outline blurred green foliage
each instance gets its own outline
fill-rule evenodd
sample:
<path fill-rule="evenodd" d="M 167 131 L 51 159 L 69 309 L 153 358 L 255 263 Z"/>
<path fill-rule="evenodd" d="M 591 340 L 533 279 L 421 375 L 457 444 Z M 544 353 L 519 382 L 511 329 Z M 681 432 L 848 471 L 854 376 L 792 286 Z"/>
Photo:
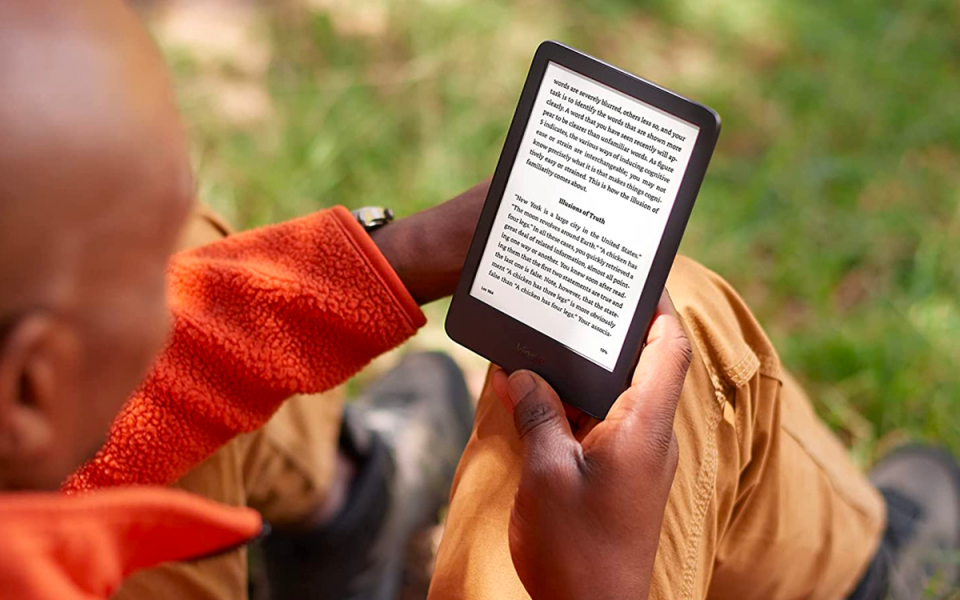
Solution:
<path fill-rule="evenodd" d="M 911 437 L 946 443 L 960 452 L 960 34 L 960 3 L 944 0 L 763 0 L 599 0 L 550 2 L 527 0 L 364 2 L 287 2 L 258 8 L 252 29 L 270 58 L 255 75 L 229 55 L 210 62 L 160 36 L 173 65 L 195 144 L 201 196 L 246 228 L 332 205 L 387 204 L 406 214 L 442 201 L 492 172 L 532 54 L 542 39 L 558 39 L 715 108 L 724 118 L 724 131 L 681 250 L 717 271 L 741 291 L 781 351 L 783 360 L 808 387 L 821 413 L 866 460 L 888 443 Z M 226 85 L 260 86 L 268 101 L 265 115 L 242 122 L 223 116 L 221 88 L 204 85 L 211 78 Z"/>

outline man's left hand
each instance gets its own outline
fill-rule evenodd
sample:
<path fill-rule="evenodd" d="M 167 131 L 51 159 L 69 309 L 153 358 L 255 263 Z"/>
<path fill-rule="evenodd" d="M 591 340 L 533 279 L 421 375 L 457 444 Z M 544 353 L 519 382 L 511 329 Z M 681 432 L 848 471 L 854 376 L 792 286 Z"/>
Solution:
<path fill-rule="evenodd" d="M 439 205 L 394 222 L 372 232 L 371 237 L 397 273 L 417 303 L 422 305 L 453 294 L 490 184 L 490 179 L 478 184 L 461 194 Z"/>

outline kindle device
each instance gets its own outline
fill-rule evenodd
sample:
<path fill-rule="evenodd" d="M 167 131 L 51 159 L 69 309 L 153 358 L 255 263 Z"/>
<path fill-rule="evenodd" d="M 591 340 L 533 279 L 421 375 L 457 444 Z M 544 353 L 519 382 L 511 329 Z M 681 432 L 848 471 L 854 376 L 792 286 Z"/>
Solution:
<path fill-rule="evenodd" d="M 445 322 L 448 336 L 509 371 L 526 368 L 537 372 L 555 388 L 562 400 L 600 419 L 628 384 L 719 134 L 720 119 L 713 110 L 559 43 L 547 41 L 538 48 L 521 95 Z"/>

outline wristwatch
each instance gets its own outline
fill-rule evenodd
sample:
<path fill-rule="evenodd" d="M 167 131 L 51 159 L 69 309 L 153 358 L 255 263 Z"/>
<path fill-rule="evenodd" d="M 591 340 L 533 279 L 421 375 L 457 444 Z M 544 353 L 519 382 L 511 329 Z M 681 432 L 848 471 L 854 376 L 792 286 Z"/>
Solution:
<path fill-rule="evenodd" d="M 366 206 L 351 211 L 352 215 L 356 218 L 360 225 L 369 233 L 393 221 L 395 218 L 393 211 L 389 208 L 378 206 Z"/>

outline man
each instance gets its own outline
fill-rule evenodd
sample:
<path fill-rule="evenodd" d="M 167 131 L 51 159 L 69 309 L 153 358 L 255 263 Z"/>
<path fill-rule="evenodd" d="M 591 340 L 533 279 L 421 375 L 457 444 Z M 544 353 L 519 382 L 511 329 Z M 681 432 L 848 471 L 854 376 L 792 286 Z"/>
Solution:
<path fill-rule="evenodd" d="M 532 373 L 493 374 L 457 477 L 433 588 L 433 597 L 640 598 L 726 597 L 841 597 L 851 591 L 874 598 L 893 565 L 923 564 L 904 552 L 936 541 L 955 549 L 958 492 L 947 462 L 920 452 L 898 456 L 882 473 L 891 512 L 882 553 L 875 552 L 885 523 L 881 497 L 855 470 L 814 415 L 745 307 L 721 280 L 689 261 L 678 259 L 668 284 L 691 341 L 666 298 L 662 303 L 634 382 L 607 422 L 571 431 L 556 396 Z M 183 141 L 161 64 L 144 33 L 123 5 L 111 0 L 75 3 L 50 1 L 0 4 L 0 75 L 6 100 L 0 108 L 0 277 L 3 336 L 0 357 L 0 485 L 6 490 L 51 487 L 83 458 L 160 347 L 164 328 L 164 269 L 190 202 Z M 443 228 L 417 231 L 417 220 L 396 223 L 372 239 L 338 209 L 236 237 L 175 257 L 170 266 L 173 331 L 166 349 L 126 406 L 98 458 L 71 479 L 72 490 L 127 483 L 170 483 L 240 432 L 261 426 L 289 394 L 330 388 L 377 354 L 412 334 L 423 319 L 415 305 L 438 280 L 422 269 L 441 253 L 414 254 L 444 240 Z M 249 513 L 220 509 L 175 495 L 145 491 L 104 493 L 63 501 L 7 493 L 0 497 L 0 521 L 11 539 L 0 550 L 0 591 L 13 598 L 105 597 L 121 576 L 139 567 L 226 549 L 255 533 Z M 513 418 L 494 400 L 494 389 L 512 409 Z"/>
<path fill-rule="evenodd" d="M 165 561 L 227 552 L 256 533 L 260 521 L 247 511 L 215 506 L 181 494 L 143 488 L 65 498 L 14 492 L 53 488 L 100 443 L 101 433 L 152 361 L 153 367 L 130 397 L 97 457 L 67 482 L 73 492 L 120 484 L 172 481 L 241 432 L 259 428 L 291 393 L 320 391 L 339 383 L 370 359 L 412 334 L 424 322 L 415 301 L 428 301 L 455 278 L 473 216 L 457 201 L 403 222 L 371 239 L 344 209 L 334 209 L 271 228 L 236 236 L 168 260 L 190 207 L 190 182 L 183 139 L 162 65 L 145 32 L 121 2 L 105 0 L 79 4 L 54 1 L 0 5 L 0 76 L 5 92 L 0 127 L 5 143 L 0 158 L 0 243 L 3 335 L 0 350 L 0 518 L 7 540 L 0 550 L 0 589 L 6 598 L 95 598 L 108 596 L 126 574 Z M 660 482 L 655 491 L 664 499 L 672 472 L 670 454 L 650 454 Z M 685 340 L 676 318 L 667 313 L 657 330 L 668 340 Z M 673 412 L 677 383 L 648 407 Z M 154 360 L 167 330 L 167 309 L 175 316 L 166 349 Z M 652 567 L 655 537 L 632 540 L 643 544 Z M 657 419 L 658 435 L 671 437 L 670 419 Z M 667 373 L 683 378 L 683 360 Z M 169 307 L 163 302 L 169 276 Z M 639 446 L 633 456 L 649 454 Z"/>
<path fill-rule="evenodd" d="M 5 108 L 2 133 L 10 151 L 4 154 L 3 251 L 10 264 L 4 271 L 4 338 L 11 381 L 31 365 L 38 347 L 65 345 L 43 342 L 64 337 L 81 345 L 65 363 L 82 353 L 89 386 L 63 395 L 50 431 L 19 427 L 17 418 L 6 420 L 10 470 L 2 472 L 10 488 L 50 487 L 61 482 L 64 468 L 77 462 L 76 441 L 84 458 L 100 440 L 102 428 L 115 414 L 118 396 L 126 397 L 165 331 L 164 276 L 155 267 L 166 264 L 171 236 L 178 237 L 190 196 L 190 173 L 168 83 L 152 43 L 122 4 L 101 2 L 85 7 L 51 3 L 3 7 Z M 324 440 L 336 442 L 340 406 L 330 398 L 292 403 L 264 434 L 231 445 L 183 483 L 231 504 L 263 507 L 279 526 L 333 523 L 340 527 L 370 495 L 379 500 L 388 491 L 406 510 L 398 515 L 377 504 L 363 514 L 357 528 L 391 530 L 360 545 L 360 534 L 349 538 L 367 560 L 371 545 L 387 540 L 384 559 L 396 562 L 390 550 L 405 540 L 407 531 L 445 499 L 452 470 L 470 427 L 466 390 L 451 372 L 450 363 L 431 356 L 410 357 L 388 380 L 394 384 L 374 399 L 430 388 L 433 394 L 419 393 L 419 404 L 405 400 L 392 411 L 394 431 L 369 434 L 384 415 L 360 402 L 351 407 L 361 435 L 340 435 L 345 456 L 336 464 L 354 472 L 340 478 L 346 488 L 340 498 L 322 487 L 339 475 L 316 469 Z M 457 278 L 456 253 L 443 252 L 452 238 L 459 252 L 483 197 L 474 193 L 379 236 L 378 242 L 406 282 L 402 284 L 379 252 L 348 247 L 356 261 L 381 261 L 353 273 L 344 257 L 328 256 L 330 271 L 316 277 L 349 276 L 354 293 L 322 295 L 324 301 L 358 305 L 311 310 L 306 317 L 328 326 L 311 341 L 341 342 L 338 360 L 326 361 L 320 373 L 340 378 L 411 333 L 423 318 L 407 291 L 425 303 Z M 165 585 L 154 578 L 148 589 L 161 596 L 169 589 L 240 595 L 245 589 L 245 555 L 239 550 L 205 565 L 200 580 L 174 578 Z M 344 251 L 343 244 L 371 243 L 356 223 L 337 224 L 342 217 L 327 221 L 336 239 L 306 232 L 317 253 Z M 192 221 L 187 237 L 209 241 L 218 236 L 219 223 L 203 214 Z M 202 458 L 204 432 L 184 433 L 176 451 Z M 296 437 L 301 446 L 277 451 L 278 429 L 305 424 Z M 91 276 L 75 272 L 46 234 L 53 231 Z M 390 456 L 404 436 L 417 436 L 416 455 Z M 43 287 L 53 278 L 78 282 L 50 291 L 65 295 L 45 297 Z M 446 237 L 419 233 L 442 221 Z M 65 164 L 51 172 L 43 162 L 62 156 Z M 411 493 L 425 488 L 433 493 L 415 505 Z M 161 430 L 146 409 L 135 418 Z M 59 444 L 39 452 L 32 439 Z M 409 470 L 429 480 L 411 486 Z M 141 466 L 163 468 L 168 462 L 147 460 Z M 389 593 L 381 568 L 375 583 Z M 410 370 L 416 370 L 417 381 L 399 381 Z M 340 544 L 333 558 L 343 560 L 346 546 Z M 260 267 L 278 267 L 278 262 L 256 261 Z M 367 344 L 350 336 L 366 333 Z M 9 387 L 11 399 L 23 386 Z M 85 326 L 72 332 L 73 319 Z M 211 463 L 219 478 L 208 477 Z M 57 51 L 46 54 L 52 39 Z M 109 136 L 98 131 L 117 127 Z"/>

